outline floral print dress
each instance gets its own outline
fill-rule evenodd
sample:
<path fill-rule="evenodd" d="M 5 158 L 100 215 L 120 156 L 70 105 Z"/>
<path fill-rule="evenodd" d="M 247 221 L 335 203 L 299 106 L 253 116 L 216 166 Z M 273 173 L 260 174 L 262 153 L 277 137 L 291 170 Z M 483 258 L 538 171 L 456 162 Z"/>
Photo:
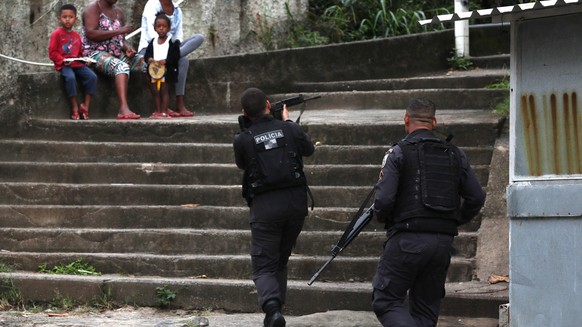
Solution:
<path fill-rule="evenodd" d="M 116 57 L 120 57 L 123 53 L 123 44 L 126 37 L 122 34 L 118 35 L 106 40 L 99 42 L 94 42 L 86 37 L 86 29 L 84 26 L 82 39 L 83 47 L 83 54 L 86 56 L 91 56 L 95 52 L 106 52 Z M 118 30 L 121 26 L 120 20 L 112 20 L 103 13 L 100 13 L 99 22 L 99 30 L 105 31 Z"/>
<path fill-rule="evenodd" d="M 83 52 L 84 56 L 90 57 L 96 61 L 94 69 L 109 76 L 116 76 L 120 74 L 125 74 L 129 75 L 130 71 L 138 71 L 145 72 L 147 68 L 142 55 L 139 54 L 132 58 L 127 57 L 123 49 L 125 37 L 122 33 L 106 40 L 98 42 L 90 40 L 86 35 L 86 27 L 83 26 L 82 34 Z M 121 28 L 121 23 L 118 19 L 112 20 L 101 11 L 99 18 L 99 30 L 108 31 L 117 30 Z"/>

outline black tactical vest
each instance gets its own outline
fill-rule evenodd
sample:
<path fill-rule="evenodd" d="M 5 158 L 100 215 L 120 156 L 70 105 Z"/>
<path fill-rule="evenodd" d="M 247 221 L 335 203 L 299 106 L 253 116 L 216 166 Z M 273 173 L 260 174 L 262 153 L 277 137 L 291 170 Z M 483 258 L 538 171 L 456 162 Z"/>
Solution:
<path fill-rule="evenodd" d="M 452 144 L 436 139 L 432 139 L 404 140 L 398 143 L 403 155 L 403 160 L 400 170 L 400 176 L 396 202 L 393 213 L 394 222 L 398 223 L 411 218 L 430 218 L 447 219 L 459 221 L 460 198 L 459 194 L 460 176 L 461 168 L 459 150 Z"/>
<path fill-rule="evenodd" d="M 243 195 L 249 204 L 255 195 L 268 191 L 292 187 L 296 186 L 307 185 L 305 176 L 303 170 L 303 164 L 294 141 L 291 128 L 287 123 L 273 119 L 271 123 L 252 125 L 241 133 L 251 139 L 245 141 L 254 143 L 252 147 L 246 147 L 250 150 L 247 154 L 249 160 L 249 164 L 245 172 L 243 183 Z"/>

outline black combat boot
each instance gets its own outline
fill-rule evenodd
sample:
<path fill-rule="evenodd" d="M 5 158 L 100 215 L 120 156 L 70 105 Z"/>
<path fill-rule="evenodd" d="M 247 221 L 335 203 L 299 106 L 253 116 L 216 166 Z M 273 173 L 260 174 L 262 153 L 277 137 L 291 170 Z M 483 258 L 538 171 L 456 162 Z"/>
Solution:
<path fill-rule="evenodd" d="M 264 321 L 264 327 L 286 327 L 286 322 L 281 312 L 281 305 L 279 301 L 275 299 L 266 302 L 263 306 L 263 310 L 266 315 Z"/>

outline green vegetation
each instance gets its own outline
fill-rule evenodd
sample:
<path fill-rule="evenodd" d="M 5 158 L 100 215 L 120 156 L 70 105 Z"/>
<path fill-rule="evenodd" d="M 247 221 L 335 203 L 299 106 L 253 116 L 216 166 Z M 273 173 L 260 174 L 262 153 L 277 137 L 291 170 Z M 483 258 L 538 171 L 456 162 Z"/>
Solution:
<path fill-rule="evenodd" d="M 447 58 L 447 60 L 453 70 L 468 70 L 473 64 L 469 59 L 463 56 L 459 56 L 456 49 L 453 49 L 452 52 L 451 57 Z"/>
<path fill-rule="evenodd" d="M 264 17 L 258 13 L 256 15 L 256 20 L 254 23 L 255 30 L 252 32 L 254 32 L 258 42 L 264 46 L 265 50 L 275 50 L 274 39 L 274 26 L 269 23 L 266 17 Z"/>
<path fill-rule="evenodd" d="M 39 272 L 43 273 L 52 274 L 81 275 L 85 276 L 90 275 L 101 275 L 101 273 L 95 271 L 95 268 L 81 258 L 80 258 L 75 261 L 68 264 L 61 264 L 54 267 L 52 269 L 48 269 L 46 263 L 41 264 L 39 267 Z"/>
<path fill-rule="evenodd" d="M 486 86 L 486 88 L 493 89 L 502 89 L 509 90 L 510 84 L 509 75 L 505 76 L 500 80 L 492 83 Z"/>
<path fill-rule="evenodd" d="M 0 273 L 6 273 L 13 272 L 14 270 L 14 268 L 6 263 L 0 262 Z"/>
<path fill-rule="evenodd" d="M 418 22 L 436 15 L 445 14 L 452 12 L 453 3 L 449 1 L 429 0 L 416 1 L 410 0 L 311 0 L 309 4 L 307 17 L 299 19 L 293 16 L 286 2 L 285 7 L 288 19 L 279 23 L 270 23 L 265 15 L 257 14 L 253 33 L 258 41 L 266 50 L 311 46 L 365 40 L 439 30 L 446 28 L 441 24 L 431 24 L 422 26 Z"/>
<path fill-rule="evenodd" d="M 64 311 L 73 309 L 75 305 L 75 304 L 72 298 L 68 296 L 64 295 L 62 295 L 58 290 L 56 291 L 55 292 L 55 296 L 49 303 L 49 304 L 53 310 L 64 310 Z"/>
<path fill-rule="evenodd" d="M 13 307 L 22 305 L 22 299 L 20 291 L 16 285 L 15 285 L 13 280 L 8 278 L 9 279 L 0 279 L 0 310 L 4 310 L 9 309 Z"/>
<path fill-rule="evenodd" d="M 168 308 L 173 300 L 176 298 L 176 292 L 173 291 L 169 289 L 167 285 L 162 286 L 164 287 L 157 287 L 156 290 L 156 295 L 158 302 L 159 306 L 162 308 Z"/>
<path fill-rule="evenodd" d="M 493 109 L 493 112 L 499 115 L 507 117 L 510 111 L 510 100 L 509 95 L 504 98 L 501 102 L 497 103 Z M 491 89 L 495 89 L 510 90 L 510 77 L 507 75 L 500 80 L 492 83 L 485 87 Z"/>
<path fill-rule="evenodd" d="M 101 296 L 100 296 L 95 300 L 94 305 L 97 308 L 101 310 L 110 310 L 119 307 L 114 303 L 113 298 L 112 291 L 110 287 L 108 287 L 104 290 L 105 289 L 101 288 Z"/>
<path fill-rule="evenodd" d="M 493 108 L 493 112 L 499 115 L 507 117 L 508 115 L 509 117 L 510 107 L 510 99 L 508 95 L 506 98 L 505 98 L 500 102 Z"/>

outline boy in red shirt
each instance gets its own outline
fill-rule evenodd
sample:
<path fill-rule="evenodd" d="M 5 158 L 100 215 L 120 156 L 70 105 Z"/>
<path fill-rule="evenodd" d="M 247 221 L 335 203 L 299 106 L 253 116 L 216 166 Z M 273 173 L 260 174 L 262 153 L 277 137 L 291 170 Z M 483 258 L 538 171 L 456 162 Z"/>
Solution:
<path fill-rule="evenodd" d="M 64 79 L 65 83 L 66 94 L 70 99 L 72 112 L 71 119 L 76 120 L 81 118 L 87 120 L 89 117 L 89 108 L 91 97 L 96 91 L 97 76 L 82 60 L 82 48 L 80 35 L 72 29 L 77 20 L 77 11 L 74 5 L 70 4 L 65 4 L 60 8 L 58 20 L 61 26 L 51 33 L 48 49 L 49 57 L 54 63 L 55 69 L 60 72 Z M 77 103 L 76 79 L 81 80 L 85 94 L 85 101 L 81 104 Z M 66 61 L 67 58 L 76 58 L 81 60 Z"/>

